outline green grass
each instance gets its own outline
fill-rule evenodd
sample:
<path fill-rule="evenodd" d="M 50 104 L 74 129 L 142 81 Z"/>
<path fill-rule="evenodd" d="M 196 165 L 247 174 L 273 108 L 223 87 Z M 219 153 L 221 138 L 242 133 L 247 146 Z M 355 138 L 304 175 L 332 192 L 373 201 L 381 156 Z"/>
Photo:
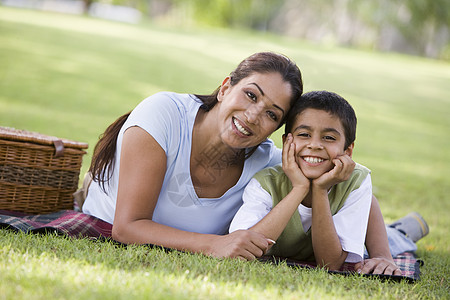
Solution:
<path fill-rule="evenodd" d="M 89 143 L 89 149 L 82 166 L 82 174 L 87 170 L 96 140 L 109 123 L 148 96 L 162 90 L 191 93 L 210 93 L 240 60 L 257 51 L 271 50 L 284 53 L 295 60 L 302 70 L 306 90 L 327 89 L 341 94 L 351 102 L 358 114 L 358 130 L 354 158 L 371 169 L 375 194 L 379 199 L 386 221 L 392 221 L 411 211 L 419 211 L 430 224 L 430 235 L 418 242 L 418 254 L 424 261 L 421 280 L 415 284 L 384 283 L 359 277 L 331 276 L 321 271 L 308 271 L 230 260 L 219 260 L 196 255 L 163 252 L 142 247 L 118 248 L 112 244 L 70 239 L 53 236 L 32 236 L 0 230 L 0 299 L 85 299 L 134 298 L 189 299 L 230 298 L 242 299 L 297 298 L 390 298 L 394 299 L 449 298 L 450 243 L 446 229 L 450 227 L 450 204 L 448 200 L 450 159 L 450 143 L 448 132 L 450 125 L 450 65 L 444 62 L 394 54 L 365 52 L 349 49 L 320 46 L 301 41 L 264 34 L 221 30 L 161 28 L 153 24 L 129 25 L 75 16 L 37 12 L 0 7 L 0 125 L 30 130 Z M 272 137 L 279 146 L 282 134 L 277 132 Z"/>
<path fill-rule="evenodd" d="M 159 249 L 150 249 L 144 246 L 118 247 L 108 242 L 95 242 L 87 240 L 70 240 L 66 238 L 54 236 L 36 236 L 0 231 L 2 246 L 0 250 L 1 275 L 0 290 L 6 299 L 28 298 L 39 299 L 65 298 L 80 299 L 108 299 L 112 298 L 153 299 L 224 299 L 228 298 L 249 299 L 258 299 L 339 298 L 402 298 L 409 299 L 417 296 L 417 291 L 409 283 L 386 283 L 358 276 L 348 277 L 330 275 L 321 270 L 308 270 L 294 269 L 284 265 L 276 266 L 255 262 L 246 262 L 230 259 L 221 260 L 208 257 L 177 252 L 166 253 Z"/>

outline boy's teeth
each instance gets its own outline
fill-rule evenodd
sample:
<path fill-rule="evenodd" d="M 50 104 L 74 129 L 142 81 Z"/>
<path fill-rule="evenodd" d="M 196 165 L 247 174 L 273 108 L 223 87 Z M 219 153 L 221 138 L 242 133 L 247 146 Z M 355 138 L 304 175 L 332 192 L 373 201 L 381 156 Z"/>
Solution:
<path fill-rule="evenodd" d="M 316 157 L 305 157 L 304 160 L 309 163 L 319 163 L 323 161 L 325 159 L 323 159 Z"/>
<path fill-rule="evenodd" d="M 249 132 L 238 123 L 236 119 L 233 119 L 233 121 L 236 127 L 239 131 L 240 132 L 247 136 L 250 135 L 250 132 Z"/>

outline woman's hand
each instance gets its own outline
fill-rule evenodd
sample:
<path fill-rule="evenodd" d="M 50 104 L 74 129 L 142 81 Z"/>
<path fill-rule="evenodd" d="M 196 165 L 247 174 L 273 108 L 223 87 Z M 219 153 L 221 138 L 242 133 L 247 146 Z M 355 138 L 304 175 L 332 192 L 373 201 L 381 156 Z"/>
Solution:
<path fill-rule="evenodd" d="M 355 265 L 355 269 L 358 273 L 367 274 L 375 274 L 396 275 L 402 275 L 401 271 L 397 265 L 396 265 L 392 259 L 381 257 L 376 257 L 374 258 L 367 259 L 360 262 Z"/>
<path fill-rule="evenodd" d="M 293 138 L 290 132 L 285 139 L 282 152 L 282 166 L 283 170 L 290 180 L 294 188 L 295 187 L 300 187 L 305 190 L 309 190 L 310 186 L 310 179 L 306 178 L 298 164 L 295 158 L 295 143 L 293 143 Z"/>
<path fill-rule="evenodd" d="M 355 163 L 349 155 L 343 154 L 333 159 L 334 168 L 328 172 L 325 173 L 313 181 L 314 185 L 325 190 L 327 190 L 332 187 L 332 186 L 349 179 L 355 167 Z"/>
<path fill-rule="evenodd" d="M 216 257 L 222 257 L 237 258 L 247 260 L 253 260 L 265 254 L 272 245 L 272 241 L 265 238 L 264 235 L 251 230 L 238 230 L 226 235 L 217 235 L 212 242 L 209 250 L 206 254 Z"/>

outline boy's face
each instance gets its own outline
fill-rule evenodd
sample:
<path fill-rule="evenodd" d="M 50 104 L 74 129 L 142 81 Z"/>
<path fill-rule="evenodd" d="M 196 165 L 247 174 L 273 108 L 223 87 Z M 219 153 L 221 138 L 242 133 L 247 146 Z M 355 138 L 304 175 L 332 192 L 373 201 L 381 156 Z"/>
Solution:
<path fill-rule="evenodd" d="M 310 179 L 315 179 L 319 177 L 323 174 L 333 169 L 334 165 L 332 160 L 340 155 L 346 154 L 351 157 L 354 144 L 352 143 L 348 148 L 344 150 L 345 142 L 345 133 L 341 122 L 338 117 L 332 115 L 325 111 L 308 108 L 297 116 L 292 129 L 293 141 L 295 145 L 295 158 L 297 163 L 306 177 Z"/>

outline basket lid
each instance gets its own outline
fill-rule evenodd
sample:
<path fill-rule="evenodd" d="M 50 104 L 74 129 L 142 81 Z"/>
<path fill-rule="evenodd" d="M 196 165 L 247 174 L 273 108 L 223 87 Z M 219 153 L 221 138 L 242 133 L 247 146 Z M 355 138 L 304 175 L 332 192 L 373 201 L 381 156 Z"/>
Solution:
<path fill-rule="evenodd" d="M 63 146 L 68 148 L 87 149 L 89 145 L 86 143 L 78 142 L 46 135 L 40 133 L 17 129 L 8 127 L 4 127 L 0 126 L 0 138 L 3 139 L 10 140 L 27 142 L 31 142 L 43 145 L 53 145 L 57 142 L 62 142 Z"/>

